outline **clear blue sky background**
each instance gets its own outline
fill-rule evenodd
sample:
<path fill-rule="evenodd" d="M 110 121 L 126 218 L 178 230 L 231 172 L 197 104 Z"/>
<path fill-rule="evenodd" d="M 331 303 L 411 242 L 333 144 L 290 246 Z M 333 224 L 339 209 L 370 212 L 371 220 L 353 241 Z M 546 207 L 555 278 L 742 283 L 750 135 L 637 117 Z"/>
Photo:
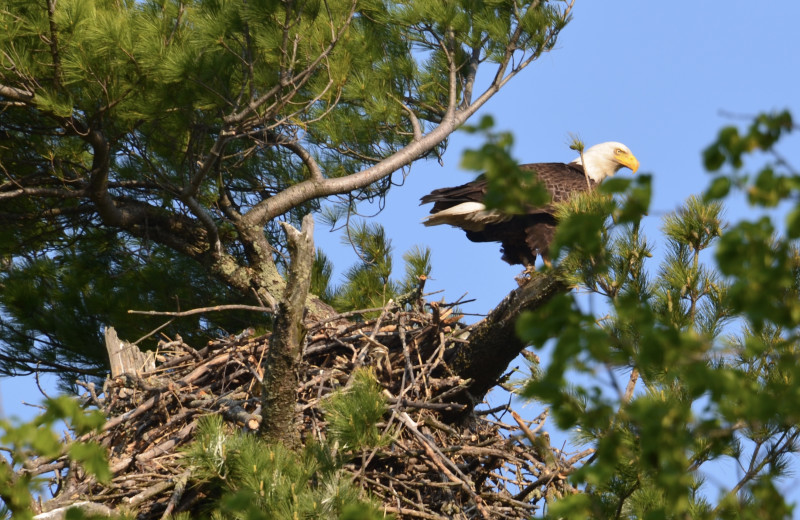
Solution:
<path fill-rule="evenodd" d="M 723 125 L 744 123 L 722 112 L 748 116 L 761 112 L 789 108 L 800 121 L 800 0 L 751 1 L 651 2 L 636 0 L 576 0 L 573 20 L 563 31 L 555 49 L 525 70 L 478 113 L 493 115 L 497 130 L 510 130 L 515 136 L 514 156 L 521 162 L 570 161 L 576 155 L 568 147 L 570 133 L 578 134 L 587 145 L 616 139 L 628 145 L 641 162 L 640 172 L 654 175 L 654 197 L 645 228 L 658 253 L 658 231 L 661 217 L 679 207 L 688 196 L 702 192 L 711 177 L 702 168 L 701 153 Z M 473 178 L 458 167 L 463 149 L 481 145 L 480 140 L 460 132 L 452 138 L 442 166 L 432 161 L 414 165 L 404 185 L 390 193 L 385 210 L 377 218 L 392 239 L 399 267 L 402 253 L 416 244 L 433 248 L 433 273 L 426 290 L 444 290 L 443 297 L 450 302 L 465 294 L 478 300 L 464 307 L 467 312 L 486 313 L 517 285 L 513 278 L 522 270 L 502 263 L 497 245 L 468 243 L 462 232 L 448 227 L 426 228 L 419 223 L 429 210 L 418 205 L 419 198 L 437 187 L 459 185 Z M 31 411 L 20 406 L 20 401 L 39 402 L 40 398 L 31 379 L 0 380 L 3 410 L 9 415 L 29 416 Z M 334 260 L 338 275 L 357 260 L 351 249 L 341 244 L 341 236 L 317 226 L 317 242 Z M 800 143 L 796 134 L 783 141 L 780 149 L 793 165 L 800 167 Z M 728 219 L 746 218 L 751 209 L 738 201 L 727 208 Z M 789 489 L 799 482 L 786 482 Z"/>

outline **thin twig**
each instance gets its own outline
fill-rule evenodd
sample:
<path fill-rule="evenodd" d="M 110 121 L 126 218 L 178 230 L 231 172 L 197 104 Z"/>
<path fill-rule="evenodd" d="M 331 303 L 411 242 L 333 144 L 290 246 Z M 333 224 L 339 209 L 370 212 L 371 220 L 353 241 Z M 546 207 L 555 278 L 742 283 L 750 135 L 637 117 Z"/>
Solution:
<path fill-rule="evenodd" d="M 211 312 L 217 312 L 235 310 L 240 310 L 267 313 L 274 313 L 273 309 L 269 307 L 237 304 L 229 304 L 210 307 L 200 308 L 184 311 L 150 311 L 128 310 L 128 314 L 133 314 L 155 316 L 167 316 L 182 317 Z"/>

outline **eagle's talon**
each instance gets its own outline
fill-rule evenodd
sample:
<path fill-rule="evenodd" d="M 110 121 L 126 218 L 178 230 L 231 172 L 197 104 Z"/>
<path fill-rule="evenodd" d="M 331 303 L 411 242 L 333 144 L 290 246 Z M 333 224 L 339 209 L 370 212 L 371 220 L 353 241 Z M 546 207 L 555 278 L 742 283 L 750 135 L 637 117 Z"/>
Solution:
<path fill-rule="evenodd" d="M 515 277 L 515 281 L 517 282 L 520 287 L 524 285 L 532 279 L 533 274 L 536 271 L 534 265 L 530 265 L 525 268 L 525 270 Z"/>

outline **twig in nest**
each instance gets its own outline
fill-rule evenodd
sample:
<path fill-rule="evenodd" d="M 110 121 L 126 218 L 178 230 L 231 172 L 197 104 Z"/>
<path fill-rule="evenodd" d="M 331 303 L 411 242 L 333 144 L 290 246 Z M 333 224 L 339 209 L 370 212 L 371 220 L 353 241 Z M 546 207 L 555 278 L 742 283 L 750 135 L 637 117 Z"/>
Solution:
<path fill-rule="evenodd" d="M 397 398 L 391 397 L 386 400 L 391 404 L 398 404 L 403 407 L 433 410 L 440 411 L 462 411 L 466 409 L 467 405 L 455 403 L 432 403 L 421 401 L 414 401 L 403 398 Z"/>
<path fill-rule="evenodd" d="M 489 519 L 490 516 L 484 505 L 482 500 L 476 493 L 474 489 L 470 486 L 468 477 L 465 476 L 451 460 L 444 456 L 438 448 L 425 436 L 420 432 L 412 419 L 404 412 L 399 412 L 398 417 L 406 426 L 421 442 L 423 448 L 436 466 L 452 481 L 458 483 L 462 488 L 466 492 L 472 497 L 478 510 L 485 519 Z"/>
<path fill-rule="evenodd" d="M 186 484 L 191 473 L 190 470 L 186 470 L 186 471 L 173 480 L 175 480 L 175 489 L 165 510 L 161 517 L 162 520 L 169 518 L 174 509 L 179 503 L 184 491 Z"/>

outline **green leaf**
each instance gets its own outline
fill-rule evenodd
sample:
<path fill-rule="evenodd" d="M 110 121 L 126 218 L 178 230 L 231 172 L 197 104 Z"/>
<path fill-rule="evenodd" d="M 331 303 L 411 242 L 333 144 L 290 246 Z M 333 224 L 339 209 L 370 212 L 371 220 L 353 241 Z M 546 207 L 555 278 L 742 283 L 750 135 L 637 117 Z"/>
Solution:
<path fill-rule="evenodd" d="M 97 443 L 91 442 L 84 442 L 82 443 L 75 443 L 70 446 L 69 450 L 69 454 L 72 459 L 81 463 L 87 472 L 95 476 L 99 482 L 104 483 L 110 482 L 112 476 L 106 456 L 106 449 Z"/>
<path fill-rule="evenodd" d="M 648 212 L 652 196 L 652 177 L 649 175 L 639 175 L 636 180 L 627 186 L 627 192 L 620 207 L 614 214 L 616 224 L 631 223 L 638 223 Z"/>
<path fill-rule="evenodd" d="M 800 238 L 800 206 L 795 206 L 788 214 L 786 218 L 787 230 L 786 230 L 788 237 L 793 239 Z"/>
<path fill-rule="evenodd" d="M 725 164 L 725 155 L 721 150 L 719 145 L 715 143 L 704 150 L 703 155 L 703 162 L 705 169 L 711 172 L 719 170 Z"/>
<path fill-rule="evenodd" d="M 728 195 L 731 189 L 732 185 L 730 178 L 726 176 L 715 177 L 714 179 L 709 187 L 704 194 L 704 200 L 709 201 L 722 199 Z"/>
<path fill-rule="evenodd" d="M 632 179 L 622 178 L 608 178 L 601 183 L 598 189 L 601 193 L 611 194 L 624 193 L 634 181 Z"/>

